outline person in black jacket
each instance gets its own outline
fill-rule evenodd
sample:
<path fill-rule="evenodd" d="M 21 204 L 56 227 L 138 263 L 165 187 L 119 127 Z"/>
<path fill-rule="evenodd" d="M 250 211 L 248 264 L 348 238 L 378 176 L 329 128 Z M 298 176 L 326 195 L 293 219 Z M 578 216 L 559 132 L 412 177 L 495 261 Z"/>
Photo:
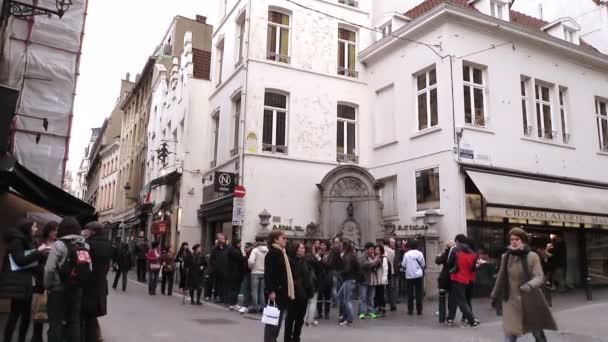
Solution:
<path fill-rule="evenodd" d="M 224 277 L 227 288 L 227 295 L 224 303 L 229 306 L 230 310 L 240 310 L 241 308 L 238 304 L 238 295 L 240 291 L 241 285 L 244 275 L 244 257 L 241 250 L 241 244 L 240 240 L 234 240 L 231 246 L 227 247 L 228 267 L 226 276 Z"/>
<path fill-rule="evenodd" d="M 176 256 L 175 261 L 178 267 L 179 273 L 179 288 L 183 290 L 187 289 L 186 288 L 186 269 L 184 264 L 184 260 L 185 260 L 187 255 L 190 254 L 189 246 L 188 242 L 183 242 Z"/>
<path fill-rule="evenodd" d="M 37 247 L 43 245 L 49 247 L 57 240 L 58 226 L 58 222 L 51 221 L 44 225 L 39 238 L 37 241 Z M 45 292 L 43 280 L 44 270 L 44 266 L 46 262 L 46 255 L 41 257 L 39 263 L 34 272 L 34 293 L 42 296 Z M 38 320 L 34 317 L 32 338 L 31 342 L 43 342 L 43 334 L 44 320 Z"/>
<path fill-rule="evenodd" d="M 129 249 L 128 244 L 122 243 L 116 250 L 114 256 L 114 261 L 117 266 L 117 271 L 116 271 L 113 283 L 113 289 L 117 289 L 119 279 L 122 275 L 122 291 L 125 292 L 127 287 L 128 273 L 132 267 L 132 255 Z"/>
<path fill-rule="evenodd" d="M 26 336 L 29 329 L 31 313 L 31 305 L 33 289 L 33 274 L 35 267 L 29 266 L 38 261 L 48 250 L 48 246 L 42 245 L 33 251 L 33 236 L 37 230 L 37 225 L 33 220 L 23 219 L 18 224 L 16 228 L 9 229 L 4 236 L 7 247 L 7 252 L 4 258 L 3 263 L 2 273 L 0 277 L 0 298 L 6 298 L 11 299 L 11 306 L 9 316 L 4 329 L 4 342 L 10 342 L 19 319 L 20 323 L 18 342 L 25 342 Z M 12 270 L 12 263 L 19 269 Z"/>
<path fill-rule="evenodd" d="M 280 311 L 279 321 L 277 326 L 269 325 L 265 325 L 264 336 L 264 342 L 276 342 L 287 307 L 288 301 L 295 299 L 295 289 L 290 264 L 285 250 L 286 244 L 286 240 L 282 231 L 274 230 L 269 235 L 268 240 L 269 250 L 265 257 L 264 264 L 265 274 L 264 272 L 265 288 L 268 294 L 269 302 L 276 305 Z"/>
<path fill-rule="evenodd" d="M 319 264 L 319 276 L 317 280 L 319 285 L 317 307 L 317 313 L 318 317 L 322 317 L 327 320 L 329 319 L 330 310 L 332 298 L 331 296 L 332 292 L 332 285 L 333 281 L 328 269 L 327 260 L 329 257 L 328 241 L 321 241 L 319 253 L 321 260 Z"/>
<path fill-rule="evenodd" d="M 295 298 L 288 301 L 286 318 L 285 323 L 285 342 L 300 342 L 302 328 L 308 305 L 309 299 L 313 297 L 314 289 L 312 282 L 312 274 L 305 256 L 306 254 L 306 249 L 303 243 L 297 243 L 290 246 L 289 257 L 293 280 L 295 293 Z"/>
<path fill-rule="evenodd" d="M 144 239 L 138 244 L 134 248 L 134 254 L 137 260 L 137 278 L 139 282 L 145 283 L 146 281 L 147 269 L 147 265 L 146 256 L 150 248 L 148 244 L 148 240 Z"/>
<path fill-rule="evenodd" d="M 455 244 L 454 241 L 448 241 L 443 252 L 436 257 L 435 262 L 438 265 L 442 266 L 440 274 L 438 278 L 439 300 L 439 323 L 445 323 L 446 319 L 447 311 L 446 302 L 454 298 L 449 297 L 450 287 L 450 267 L 447 266 L 447 262 L 451 251 Z"/>
<path fill-rule="evenodd" d="M 211 252 L 209 266 L 210 268 L 209 273 L 210 279 L 214 284 L 214 295 L 217 303 L 227 303 L 229 294 L 227 283 L 228 261 L 228 249 L 226 245 L 226 238 L 224 234 L 220 233 L 216 237 L 217 241 L 215 246 Z"/>
<path fill-rule="evenodd" d="M 339 291 L 340 305 L 340 315 L 341 313 L 340 325 L 352 326 L 354 314 L 352 303 L 352 296 L 356 281 L 360 277 L 361 268 L 356 256 L 354 249 L 350 241 L 344 240 L 342 243 L 342 250 L 343 254 L 342 258 L 344 266 L 341 273 L 341 276 L 343 283 Z"/>
<path fill-rule="evenodd" d="M 107 315 L 107 302 L 108 288 L 107 275 L 111 266 L 113 251 L 112 245 L 109 239 L 107 230 L 100 222 L 91 222 L 84 227 L 92 233 L 86 241 L 90 248 L 90 254 L 92 265 L 92 273 L 87 285 L 83 288 L 82 303 L 82 311 L 81 324 L 82 328 L 81 337 L 84 342 L 97 342 L 101 333 L 98 318 Z"/>
<path fill-rule="evenodd" d="M 200 244 L 193 245 L 192 253 L 185 253 L 185 266 L 187 269 L 187 283 L 186 285 L 189 290 L 192 305 L 202 305 L 201 299 L 204 276 L 204 271 L 207 266 L 206 260 L 203 254 L 202 255 Z M 194 298 L 195 290 L 196 292 L 196 302 Z"/>

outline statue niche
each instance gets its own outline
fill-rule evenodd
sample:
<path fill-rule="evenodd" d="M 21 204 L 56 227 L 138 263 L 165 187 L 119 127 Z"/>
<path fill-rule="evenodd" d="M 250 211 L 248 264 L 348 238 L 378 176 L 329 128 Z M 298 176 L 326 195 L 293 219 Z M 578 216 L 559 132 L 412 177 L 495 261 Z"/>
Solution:
<path fill-rule="evenodd" d="M 359 223 L 354 219 L 354 208 L 353 203 L 349 203 L 346 209 L 347 217 L 342 224 L 341 230 L 339 234 L 342 238 L 347 239 L 352 242 L 355 247 L 361 247 L 361 232 Z"/>

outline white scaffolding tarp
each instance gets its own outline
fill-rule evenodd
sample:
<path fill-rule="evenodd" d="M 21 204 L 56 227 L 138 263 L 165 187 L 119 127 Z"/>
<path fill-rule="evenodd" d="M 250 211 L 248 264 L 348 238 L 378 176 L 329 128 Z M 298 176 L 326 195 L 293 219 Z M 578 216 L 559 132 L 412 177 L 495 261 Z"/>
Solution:
<path fill-rule="evenodd" d="M 48 17 L 44 15 L 33 17 L 33 21 L 15 18 L 11 18 L 6 31 L 2 63 L 1 82 L 22 91 L 16 113 L 48 119 L 48 132 L 43 129 L 42 121 L 21 116 L 16 116 L 15 125 L 14 153 L 19 163 L 55 185 L 61 187 L 67 155 L 76 84 L 77 80 L 85 19 L 87 0 L 72 0 L 73 4 L 61 19 L 56 16 Z M 56 0 L 38 0 L 37 6 L 52 9 L 56 8 Z M 41 133 L 40 143 L 36 144 L 36 133 Z"/>

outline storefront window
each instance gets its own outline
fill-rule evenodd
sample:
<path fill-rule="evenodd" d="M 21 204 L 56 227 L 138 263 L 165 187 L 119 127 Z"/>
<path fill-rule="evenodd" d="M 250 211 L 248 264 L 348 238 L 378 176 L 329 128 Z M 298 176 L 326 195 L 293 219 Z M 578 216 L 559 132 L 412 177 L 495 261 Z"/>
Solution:
<path fill-rule="evenodd" d="M 430 209 L 440 209 L 440 197 L 439 174 L 439 168 L 433 168 L 431 169 L 416 171 L 416 181 L 417 203 L 417 211 L 424 211 Z"/>
<path fill-rule="evenodd" d="M 604 285 L 608 284 L 608 235 L 604 232 L 599 232 L 586 231 L 586 241 L 587 249 L 586 253 L 587 257 L 589 275 L 591 279 L 591 284 L 595 285 L 600 284 Z"/>
<path fill-rule="evenodd" d="M 498 265 L 500 262 L 502 254 L 506 251 L 505 232 L 503 226 L 493 225 L 473 224 L 469 223 L 467 234 L 478 249 L 483 249 L 488 253 L 490 260 Z"/>

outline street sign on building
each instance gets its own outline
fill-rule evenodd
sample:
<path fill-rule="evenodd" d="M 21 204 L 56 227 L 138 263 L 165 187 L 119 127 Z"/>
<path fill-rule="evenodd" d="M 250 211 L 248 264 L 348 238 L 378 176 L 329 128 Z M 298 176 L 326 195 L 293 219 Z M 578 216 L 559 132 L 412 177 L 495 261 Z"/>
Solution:
<path fill-rule="evenodd" d="M 232 225 L 235 226 L 242 226 L 243 224 L 244 217 L 245 211 L 245 199 L 241 197 L 236 197 L 236 194 L 233 200 L 233 206 Z"/>
<path fill-rule="evenodd" d="M 220 171 L 214 173 L 214 184 L 215 192 L 228 193 L 232 193 L 236 184 L 236 176 L 234 173 L 224 172 L 218 172 Z"/>

